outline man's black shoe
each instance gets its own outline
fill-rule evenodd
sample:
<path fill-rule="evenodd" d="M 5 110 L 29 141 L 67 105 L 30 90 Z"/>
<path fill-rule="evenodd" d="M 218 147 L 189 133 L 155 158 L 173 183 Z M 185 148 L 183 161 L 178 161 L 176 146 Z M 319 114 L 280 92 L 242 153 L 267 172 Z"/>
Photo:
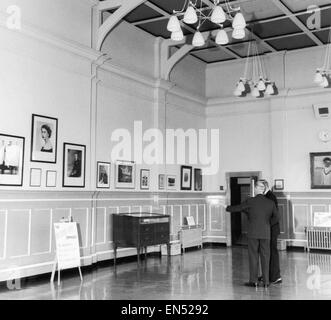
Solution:
<path fill-rule="evenodd" d="M 245 283 L 244 284 L 244 285 L 249 287 L 253 287 L 257 288 L 258 287 L 258 283 L 252 282 L 247 282 Z"/>
<path fill-rule="evenodd" d="M 281 284 L 282 282 L 282 278 L 278 278 L 277 280 L 270 282 L 273 284 Z"/>

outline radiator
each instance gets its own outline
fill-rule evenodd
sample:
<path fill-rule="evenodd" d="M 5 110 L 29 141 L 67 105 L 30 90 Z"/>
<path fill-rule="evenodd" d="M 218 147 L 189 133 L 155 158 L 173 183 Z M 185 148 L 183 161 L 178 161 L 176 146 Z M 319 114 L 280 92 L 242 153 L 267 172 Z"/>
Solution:
<path fill-rule="evenodd" d="M 327 249 L 331 250 L 331 228 L 327 227 L 315 227 L 311 226 L 306 228 L 307 244 L 307 250 L 312 249 Z"/>

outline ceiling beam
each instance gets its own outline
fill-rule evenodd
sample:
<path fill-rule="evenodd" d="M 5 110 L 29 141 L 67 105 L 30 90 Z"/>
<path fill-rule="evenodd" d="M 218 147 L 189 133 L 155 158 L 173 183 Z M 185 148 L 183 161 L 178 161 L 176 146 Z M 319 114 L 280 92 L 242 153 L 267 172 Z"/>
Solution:
<path fill-rule="evenodd" d="M 146 1 L 145 4 L 146 5 L 152 9 L 163 15 L 168 18 L 170 17 L 170 14 L 158 7 L 148 1 Z M 219 47 L 228 54 L 229 54 L 237 59 L 239 59 L 242 57 L 240 56 L 227 48 Z M 194 34 L 196 30 L 193 28 L 188 26 L 181 21 L 180 22 L 181 26 Z M 212 42 L 214 42 L 213 40 Z"/>
<path fill-rule="evenodd" d="M 306 27 L 304 23 L 303 23 L 295 16 L 293 16 L 292 12 L 279 0 L 272 0 L 272 1 L 280 10 L 286 14 L 289 18 L 293 22 L 316 44 L 319 45 L 323 45 L 322 41 L 321 41 Z"/>

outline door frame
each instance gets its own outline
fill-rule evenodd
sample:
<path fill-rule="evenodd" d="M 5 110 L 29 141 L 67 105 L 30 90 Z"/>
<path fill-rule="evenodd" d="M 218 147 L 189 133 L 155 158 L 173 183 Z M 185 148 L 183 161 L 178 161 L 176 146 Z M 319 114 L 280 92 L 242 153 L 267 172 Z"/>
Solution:
<path fill-rule="evenodd" d="M 226 184 L 227 188 L 226 189 L 228 193 L 229 191 L 229 199 L 231 203 L 230 184 L 230 178 L 235 177 L 253 177 L 257 176 L 260 180 L 262 176 L 262 171 L 241 171 L 239 172 L 226 172 L 225 174 L 226 180 Z M 227 246 L 232 246 L 231 222 L 231 213 L 226 211 L 225 213 L 226 217 L 226 221 L 227 241 Z"/>

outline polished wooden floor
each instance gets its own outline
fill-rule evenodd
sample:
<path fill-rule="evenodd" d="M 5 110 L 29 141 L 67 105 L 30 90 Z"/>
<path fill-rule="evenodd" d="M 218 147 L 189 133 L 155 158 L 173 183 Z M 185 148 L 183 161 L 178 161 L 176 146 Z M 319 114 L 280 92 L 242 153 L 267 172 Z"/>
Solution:
<path fill-rule="evenodd" d="M 48 277 L 36 278 L 29 278 L 22 281 L 20 290 L 9 290 L 4 282 L 0 284 L 0 299 L 4 300 L 13 299 L 79 299 L 146 300 L 202 300 L 206 299 L 211 300 L 251 300 L 272 299 L 279 300 L 310 299 L 331 299 L 331 254 L 323 253 L 306 253 L 302 249 L 286 251 L 280 251 L 280 255 L 283 283 L 279 285 L 273 285 L 267 289 L 246 287 L 242 284 L 248 280 L 248 265 L 247 248 L 243 247 L 211 247 L 200 250 L 190 250 L 180 256 L 173 256 L 169 258 L 165 256 L 159 257 L 154 255 L 142 260 L 139 270 L 136 261 L 123 261 L 118 264 L 116 270 L 112 265 L 100 266 L 83 270 L 84 280 L 81 284 L 78 272 L 67 272 L 63 275 L 60 287 L 55 284 L 51 285 Z"/>

